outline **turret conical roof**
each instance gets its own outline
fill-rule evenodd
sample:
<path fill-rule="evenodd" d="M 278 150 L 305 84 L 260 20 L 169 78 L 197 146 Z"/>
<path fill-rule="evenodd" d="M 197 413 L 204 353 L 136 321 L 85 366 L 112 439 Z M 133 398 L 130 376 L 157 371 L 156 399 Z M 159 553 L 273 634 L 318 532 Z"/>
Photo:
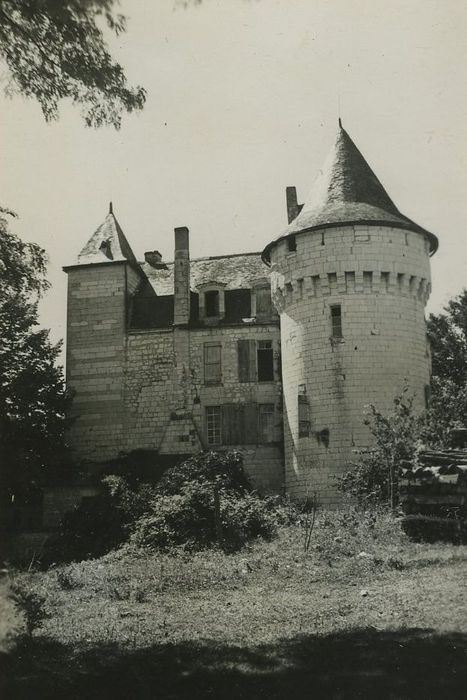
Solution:
<path fill-rule="evenodd" d="M 270 250 L 277 242 L 297 233 L 317 229 L 361 224 L 366 225 L 384 225 L 416 231 L 425 235 L 429 238 L 431 252 L 435 252 L 438 246 L 437 237 L 424 229 L 400 212 L 389 196 L 362 154 L 342 126 L 339 119 L 339 128 L 335 142 L 299 214 L 289 225 L 286 230 L 265 248 L 262 255 L 264 261 L 268 263 L 270 259 Z"/>
<path fill-rule="evenodd" d="M 87 264 L 116 261 L 115 262 L 127 260 L 132 263 L 136 263 L 136 258 L 113 212 L 112 204 L 110 203 L 109 212 L 104 220 L 91 237 L 78 255 L 78 264 Z"/>

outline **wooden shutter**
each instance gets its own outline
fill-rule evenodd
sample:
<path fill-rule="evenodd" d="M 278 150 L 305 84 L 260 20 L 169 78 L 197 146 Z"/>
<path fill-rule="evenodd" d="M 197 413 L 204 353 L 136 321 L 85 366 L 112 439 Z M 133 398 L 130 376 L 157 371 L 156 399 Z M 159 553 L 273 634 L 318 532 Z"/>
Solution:
<path fill-rule="evenodd" d="M 239 381 L 242 382 L 256 381 L 256 340 L 238 340 L 238 367 Z"/>
<path fill-rule="evenodd" d="M 249 403 L 244 405 L 244 422 L 245 426 L 244 439 L 245 444 L 258 444 L 258 426 L 257 403 Z"/>
<path fill-rule="evenodd" d="M 224 404 L 222 408 L 223 423 L 222 421 L 223 430 L 222 443 L 228 445 L 240 445 L 245 443 L 245 404 Z"/>

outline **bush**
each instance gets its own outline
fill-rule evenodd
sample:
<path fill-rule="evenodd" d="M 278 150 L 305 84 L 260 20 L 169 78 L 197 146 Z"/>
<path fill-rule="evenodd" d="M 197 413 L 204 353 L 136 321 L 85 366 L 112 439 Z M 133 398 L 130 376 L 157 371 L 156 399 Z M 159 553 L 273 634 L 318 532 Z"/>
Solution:
<path fill-rule="evenodd" d="M 216 483 L 219 487 L 239 493 L 251 491 L 251 484 L 243 468 L 243 458 L 241 453 L 233 450 L 228 452 L 217 452 L 211 451 L 197 454 L 166 471 L 159 482 L 156 490 L 167 495 L 179 493 L 181 488 L 188 483 Z"/>
<path fill-rule="evenodd" d="M 66 562 L 87 559 L 100 556 L 127 541 L 129 525 L 145 511 L 153 494 L 153 487 L 141 484 L 132 490 L 124 478 L 112 475 L 102 479 L 102 490 L 100 494 L 91 499 L 86 499 L 78 506 L 64 516 L 58 533 L 47 542 L 42 560 L 46 565 L 56 561 Z"/>
<path fill-rule="evenodd" d="M 337 479 L 338 488 L 345 494 L 350 496 L 357 501 L 358 505 L 365 508 L 380 505 L 390 506 L 393 510 L 398 502 L 398 485 L 400 469 L 416 463 L 418 451 L 421 447 L 421 440 L 424 430 L 424 424 L 421 416 L 416 415 L 413 406 L 414 397 L 409 394 L 406 387 L 402 394 L 394 399 L 394 407 L 391 413 L 385 416 L 373 406 L 370 406 L 370 415 L 364 422 L 369 428 L 374 439 L 373 446 L 356 451 L 358 459 L 347 472 Z"/>
<path fill-rule="evenodd" d="M 233 451 L 225 453 L 211 452 L 197 455 L 166 472 L 157 487 L 157 493 L 151 501 L 150 508 L 132 527 L 132 540 L 135 544 L 165 550 L 182 543 L 191 549 L 200 549 L 218 543 L 225 551 L 235 551 L 252 539 L 258 537 L 270 538 L 275 534 L 277 520 L 285 517 L 277 506 L 277 499 L 263 499 L 251 491 L 249 481 L 243 470 L 241 453 Z"/>

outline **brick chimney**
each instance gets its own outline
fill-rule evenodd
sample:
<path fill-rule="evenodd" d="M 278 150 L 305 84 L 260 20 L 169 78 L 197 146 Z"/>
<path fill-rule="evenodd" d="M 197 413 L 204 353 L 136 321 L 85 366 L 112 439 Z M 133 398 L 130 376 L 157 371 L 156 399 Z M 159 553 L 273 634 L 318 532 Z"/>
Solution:
<path fill-rule="evenodd" d="M 298 204 L 297 196 L 296 187 L 292 186 L 286 187 L 286 197 L 287 207 L 288 223 L 290 224 L 298 215 L 301 211 L 304 205 L 302 204 Z"/>
<path fill-rule="evenodd" d="M 187 227 L 174 228 L 175 234 L 174 273 L 174 325 L 183 325 L 189 323 L 190 311 L 190 269 L 189 246 L 189 231 Z"/>

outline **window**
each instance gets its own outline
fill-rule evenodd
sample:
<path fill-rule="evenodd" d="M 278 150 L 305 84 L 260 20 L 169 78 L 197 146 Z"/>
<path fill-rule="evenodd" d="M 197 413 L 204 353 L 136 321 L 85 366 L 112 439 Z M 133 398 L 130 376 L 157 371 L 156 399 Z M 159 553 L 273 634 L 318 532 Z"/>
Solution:
<path fill-rule="evenodd" d="M 205 293 L 205 317 L 215 317 L 219 316 L 219 290 L 211 290 L 206 292 Z"/>
<path fill-rule="evenodd" d="M 287 243 L 288 251 L 291 252 L 295 252 L 297 249 L 296 240 L 295 236 L 289 236 L 287 239 Z"/>
<path fill-rule="evenodd" d="M 221 444 L 221 410 L 220 406 L 208 406 L 206 409 L 206 423 L 207 445 Z"/>
<path fill-rule="evenodd" d="M 251 303 L 251 294 L 250 289 L 240 289 L 236 290 L 229 290 L 225 291 L 225 319 L 228 321 L 239 322 L 244 318 L 249 318 L 252 316 Z"/>
<path fill-rule="evenodd" d="M 274 441 L 274 404 L 259 404 L 258 409 L 258 441 L 261 443 L 270 443 Z"/>
<path fill-rule="evenodd" d="M 206 343 L 204 346 L 204 370 L 205 384 L 217 384 L 221 383 L 221 344 L 211 344 Z"/>
<path fill-rule="evenodd" d="M 230 403 L 219 406 L 210 406 L 206 407 L 206 428 L 207 444 L 212 445 L 216 444 L 229 445 L 258 444 L 258 405 L 255 403 Z"/>
<path fill-rule="evenodd" d="M 257 366 L 258 382 L 273 381 L 274 377 L 273 356 L 272 341 L 258 341 L 257 352 Z"/>
<path fill-rule="evenodd" d="M 238 370 L 240 382 L 265 382 L 274 381 L 274 363 L 272 341 L 268 340 L 259 341 L 251 340 L 238 340 Z"/>
<path fill-rule="evenodd" d="M 330 307 L 331 309 L 331 332 L 332 338 L 342 338 L 342 326 L 341 305 L 334 305 Z"/>
<path fill-rule="evenodd" d="M 299 438 L 305 437 L 309 437 L 311 432 L 311 427 L 309 407 L 308 397 L 303 393 L 299 393 L 298 398 L 298 414 L 299 434 Z"/>

